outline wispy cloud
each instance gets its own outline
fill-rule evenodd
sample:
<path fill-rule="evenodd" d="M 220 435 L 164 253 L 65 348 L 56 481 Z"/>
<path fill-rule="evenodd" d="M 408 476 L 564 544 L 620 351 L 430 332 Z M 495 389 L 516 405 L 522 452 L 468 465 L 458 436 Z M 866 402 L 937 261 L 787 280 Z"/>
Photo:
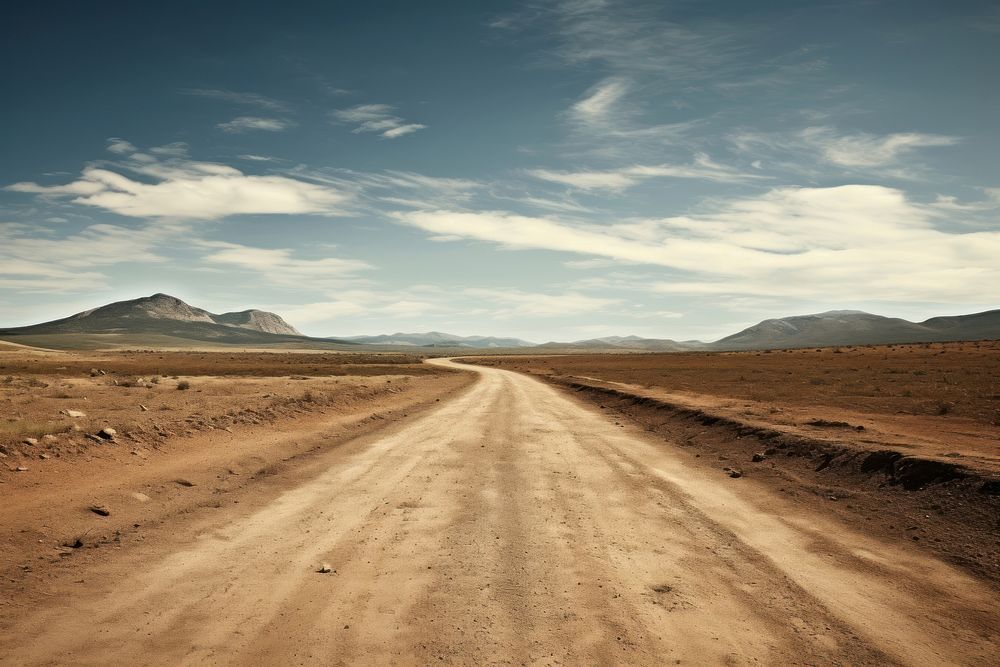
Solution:
<path fill-rule="evenodd" d="M 0 288 L 30 292 L 45 292 L 62 293 L 91 291 L 108 287 L 109 279 L 100 269 L 111 265 L 133 263 L 150 264 L 165 260 L 156 250 L 166 241 L 186 233 L 187 227 L 173 224 L 161 224 L 135 228 L 105 224 L 93 225 L 66 236 L 40 237 L 35 230 L 18 225 L 0 224 Z"/>
<path fill-rule="evenodd" d="M 296 256 L 292 250 L 262 248 L 227 242 L 200 242 L 201 247 L 211 250 L 202 259 L 208 263 L 243 269 L 250 271 L 272 284 L 297 289 L 307 284 L 314 289 L 335 289 L 351 283 L 356 274 L 374 268 L 368 263 L 358 259 L 331 257 L 316 259 L 304 259 Z"/>
<path fill-rule="evenodd" d="M 298 168 L 288 172 L 293 176 L 328 185 L 365 201 L 370 208 L 378 210 L 383 202 L 403 205 L 415 208 L 421 208 L 464 205 L 474 194 L 484 188 L 484 184 L 470 179 L 432 176 L 409 171 L 389 170 L 382 172 L 364 172 L 345 169 L 329 169 L 317 170 Z"/>
<path fill-rule="evenodd" d="M 376 133 L 384 138 L 393 139 L 407 135 L 427 127 L 426 125 L 417 123 L 408 123 L 394 113 L 394 107 L 386 104 L 363 104 L 345 109 L 336 110 L 331 113 L 331 117 L 337 122 L 356 125 L 352 132 L 357 133 Z"/>
<path fill-rule="evenodd" d="M 901 161 L 922 149 L 957 145 L 962 139 L 954 136 L 913 132 L 903 132 L 886 134 L 858 133 L 844 133 L 828 126 L 814 126 L 787 133 L 763 133 L 748 131 L 735 132 L 728 137 L 737 150 L 755 155 L 766 154 L 782 154 L 784 160 L 813 156 L 826 163 L 852 169 L 866 169 L 902 166 Z M 907 175 L 903 170 L 892 172 L 897 175 Z M 912 172 L 913 164 L 906 165 Z"/>
<path fill-rule="evenodd" d="M 237 169 L 223 164 L 200 162 L 177 158 L 159 160 L 146 154 L 135 153 L 128 160 L 103 166 L 87 166 L 78 179 L 65 184 L 49 186 L 30 182 L 17 183 L 6 187 L 8 191 L 36 194 L 48 198 L 70 197 L 73 203 L 100 208 L 120 215 L 137 218 L 216 219 L 242 214 L 313 214 L 336 215 L 349 199 L 348 194 L 327 186 L 278 175 L 248 175 Z M 130 172 L 146 178 L 138 181 L 121 173 Z"/>
<path fill-rule="evenodd" d="M 627 81 L 622 77 L 616 76 L 603 80 L 590 89 L 583 98 L 573 104 L 570 110 L 570 116 L 573 121 L 589 128 L 609 125 L 620 101 L 621 101 L 628 89 Z"/>
<path fill-rule="evenodd" d="M 220 123 L 216 126 L 228 133 L 241 133 L 249 131 L 267 131 L 276 132 L 283 131 L 292 126 L 291 122 L 283 119 L 275 118 L 268 118 L 252 116 L 239 116 L 227 122 Z"/>
<path fill-rule="evenodd" d="M 178 91 L 182 94 L 218 100 L 235 104 L 254 107 L 277 113 L 288 113 L 292 110 L 287 103 L 252 92 L 239 92 L 223 89 L 188 88 Z"/>
<path fill-rule="evenodd" d="M 714 161 L 706 154 L 697 154 L 691 164 L 681 165 L 662 164 L 658 165 L 634 165 L 613 170 L 568 172 L 543 169 L 527 170 L 528 175 L 541 180 L 562 184 L 579 190 L 605 190 L 620 191 L 638 184 L 646 179 L 664 178 L 698 179 L 723 183 L 739 183 L 759 180 L 764 177 L 757 174 L 748 174 Z"/>
<path fill-rule="evenodd" d="M 107 150 L 116 154 L 126 154 L 136 152 L 136 147 L 128 141 L 118 138 L 112 137 L 107 140 L 108 142 Z"/>
<path fill-rule="evenodd" d="M 849 167 L 875 167 L 891 164 L 910 153 L 923 148 L 953 146 L 960 141 L 958 137 L 910 132 L 879 135 L 865 133 L 855 134 L 839 134 L 829 127 L 809 127 L 799 134 L 805 143 L 816 147 L 827 161 L 837 165 Z"/>
<path fill-rule="evenodd" d="M 883 186 L 851 185 L 828 188 L 780 188 L 754 198 L 732 200 L 713 212 L 670 218 L 633 220 L 611 225 L 598 225 L 495 211 L 423 211 L 394 213 L 395 220 L 424 230 L 440 240 L 469 239 L 496 243 L 509 248 L 553 250 L 671 268 L 681 273 L 675 281 L 655 286 L 662 293 L 794 296 L 829 302 L 866 300 L 982 302 L 1000 297 L 996 290 L 969 292 L 968 285 L 1000 285 L 1000 269 L 994 259 L 1000 255 L 1000 231 L 956 233 L 934 227 L 935 211 L 908 201 L 901 191 Z"/>
<path fill-rule="evenodd" d="M 559 317 L 600 311 L 613 304 L 618 303 L 618 299 L 595 297 L 576 292 L 558 293 L 539 293 L 505 289 L 467 288 L 461 294 L 473 297 L 487 305 L 488 314 L 494 318 L 529 317 Z"/>

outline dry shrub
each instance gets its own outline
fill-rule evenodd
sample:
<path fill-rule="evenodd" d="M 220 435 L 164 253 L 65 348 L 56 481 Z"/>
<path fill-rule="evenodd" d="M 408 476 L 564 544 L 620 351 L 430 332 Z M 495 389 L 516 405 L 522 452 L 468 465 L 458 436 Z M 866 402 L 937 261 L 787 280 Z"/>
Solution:
<path fill-rule="evenodd" d="M 186 380 L 180 380 L 177 384 L 177 389 L 180 390 L 186 390 L 190 388 L 191 386 L 190 382 Z"/>

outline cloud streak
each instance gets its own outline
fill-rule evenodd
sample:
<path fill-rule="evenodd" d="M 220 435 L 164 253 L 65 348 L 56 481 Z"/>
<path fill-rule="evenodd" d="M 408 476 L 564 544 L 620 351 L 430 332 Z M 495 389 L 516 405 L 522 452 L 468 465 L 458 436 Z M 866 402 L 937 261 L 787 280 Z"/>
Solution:
<path fill-rule="evenodd" d="M 352 132 L 357 134 L 366 133 L 376 133 L 380 136 L 387 139 L 394 139 L 411 134 L 428 126 L 418 123 L 408 123 L 394 113 L 394 107 L 386 104 L 363 104 L 345 109 L 336 110 L 331 113 L 331 117 L 335 122 L 356 125 Z"/>
<path fill-rule="evenodd" d="M 217 100 L 239 105 L 250 106 L 276 113 L 288 113 L 292 110 L 287 103 L 252 92 L 239 92 L 223 89 L 189 88 L 179 90 L 180 94 Z"/>
<path fill-rule="evenodd" d="M 568 172 L 543 169 L 528 170 L 526 174 L 541 180 L 564 185 L 578 190 L 600 190 L 621 191 L 647 180 L 657 178 L 673 178 L 706 180 L 721 183 L 742 183 L 761 180 L 763 177 L 757 174 L 747 174 L 728 166 L 717 163 L 704 153 L 698 153 L 690 164 L 684 165 L 661 164 L 657 165 L 634 165 L 613 170 Z"/>
<path fill-rule="evenodd" d="M 292 123 L 286 120 L 275 118 L 269 118 L 250 116 L 239 116 L 230 121 L 218 124 L 217 127 L 228 133 L 242 133 L 250 131 L 263 131 L 278 132 L 283 131 L 291 127 Z"/>
<path fill-rule="evenodd" d="M 517 249 L 544 249 L 608 258 L 623 262 L 655 265 L 679 272 L 676 280 L 655 285 L 659 292 L 681 294 L 784 295 L 845 302 L 875 299 L 902 301 L 981 301 L 999 298 L 997 291 L 970 293 L 969 284 L 1000 285 L 1000 269 L 994 259 L 1000 255 L 1000 231 L 958 233 L 942 231 L 934 226 L 935 211 L 909 202 L 899 190 L 880 186 L 850 185 L 830 188 L 779 188 L 758 197 L 734 200 L 709 213 L 660 219 L 638 219 L 606 226 L 537 217 L 522 216 L 500 211 L 425 211 L 393 213 L 394 219 L 445 240 L 479 240 Z"/>
<path fill-rule="evenodd" d="M 241 214 L 308 214 L 337 215 L 350 198 L 348 194 L 328 186 L 277 175 L 248 175 L 237 169 L 226 165 L 175 158 L 163 161 L 137 152 L 127 161 L 106 166 L 87 166 L 77 179 L 66 184 L 49 186 L 30 182 L 16 183 L 5 188 L 9 191 L 34 194 L 49 198 L 69 197 L 72 203 L 98 208 L 127 217 L 213 220 Z M 140 181 L 121 172 L 130 172 L 146 178 Z"/>

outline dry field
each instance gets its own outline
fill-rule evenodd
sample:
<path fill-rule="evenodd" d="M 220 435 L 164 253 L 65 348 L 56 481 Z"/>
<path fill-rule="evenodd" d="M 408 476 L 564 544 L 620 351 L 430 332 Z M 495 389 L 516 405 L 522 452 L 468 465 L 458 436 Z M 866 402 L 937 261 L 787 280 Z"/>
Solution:
<path fill-rule="evenodd" d="M 808 354 L 489 358 L 484 363 L 532 368 L 540 375 L 397 355 L 208 353 L 53 353 L 0 350 L 6 455 L 0 473 L 0 665 L 318 664 L 668 664 L 957 665 L 994 663 L 999 650 L 997 496 L 979 492 L 980 478 L 937 479 L 912 491 L 880 471 L 860 473 L 843 447 L 883 446 L 893 414 L 811 402 L 792 390 L 784 401 L 710 392 L 707 385 L 657 385 L 654 380 L 681 368 L 660 368 L 636 384 L 635 368 L 679 365 L 692 383 L 701 362 L 713 387 L 727 387 L 733 358 L 742 365 L 734 372 L 784 379 L 808 370 L 824 377 L 833 397 L 839 371 L 824 373 L 817 353 L 789 376 L 780 364 Z M 905 415 L 906 419 L 964 420 L 961 403 L 954 413 Z M 806 414 L 827 419 L 819 425 L 802 422 Z M 825 355 L 839 363 L 849 350 Z"/>
<path fill-rule="evenodd" d="M 292 461 L 299 463 L 324 449 L 398 419 L 468 384 L 471 378 L 426 365 L 414 356 L 369 354 L 182 352 L 53 352 L 3 344 L 0 348 L 0 492 L 6 501 L 0 507 L 0 606 L 23 607 L 38 598 L 37 586 L 59 562 L 83 552 L 143 539 L 147 530 L 205 505 L 217 505 L 220 494 L 251 492 L 256 483 Z"/>
<path fill-rule="evenodd" d="M 544 375 L 591 377 L 674 392 L 686 392 L 786 406 L 811 407 L 818 406 L 879 415 L 927 415 L 967 421 L 987 427 L 1000 427 L 1000 341 L 852 347 L 757 352 L 658 354 L 603 354 L 552 356 L 502 356 L 476 361 L 484 364 Z"/>

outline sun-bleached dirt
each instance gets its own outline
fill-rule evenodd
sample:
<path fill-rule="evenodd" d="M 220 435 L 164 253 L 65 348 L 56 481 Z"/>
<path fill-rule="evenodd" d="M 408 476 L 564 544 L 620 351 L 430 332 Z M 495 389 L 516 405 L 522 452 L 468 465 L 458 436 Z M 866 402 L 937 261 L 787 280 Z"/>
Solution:
<path fill-rule="evenodd" d="M 707 473 L 685 450 L 665 445 L 530 377 L 496 369 L 469 368 L 481 376 L 476 384 L 422 414 L 314 456 L 307 472 L 277 472 L 270 481 L 281 493 L 248 505 L 220 507 L 216 514 L 176 523 L 171 535 L 98 561 L 51 583 L 41 603 L 3 620 L 2 664 L 632 664 L 878 664 L 948 665 L 995 664 L 1000 648 L 1000 619 L 993 588 L 903 543 L 876 540 L 773 494 L 766 486 Z"/>

